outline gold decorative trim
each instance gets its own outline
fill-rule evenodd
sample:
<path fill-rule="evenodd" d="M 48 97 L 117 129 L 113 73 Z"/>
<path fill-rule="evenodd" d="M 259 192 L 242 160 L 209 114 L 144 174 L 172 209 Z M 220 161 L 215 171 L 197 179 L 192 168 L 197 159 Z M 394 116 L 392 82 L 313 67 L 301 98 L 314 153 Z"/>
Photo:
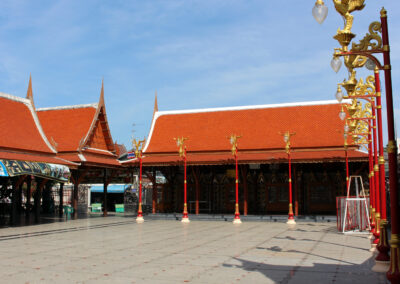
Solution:
<path fill-rule="evenodd" d="M 384 165 L 385 164 L 385 160 L 383 156 L 379 156 L 378 162 L 381 166 L 383 164 Z"/>
<path fill-rule="evenodd" d="M 397 146 L 395 141 L 394 140 L 390 140 L 389 142 L 388 140 L 387 152 L 390 153 L 396 153 L 397 149 Z"/>
<path fill-rule="evenodd" d="M 385 8 L 383 6 L 380 12 L 380 14 L 382 18 L 386 18 L 387 16 L 387 12 Z"/>
<path fill-rule="evenodd" d="M 370 24 L 368 29 L 369 31 L 361 41 L 357 44 L 353 42 L 351 51 L 367 51 L 370 47 L 373 51 L 374 50 L 382 48 L 382 39 L 378 32 L 381 33 L 381 23 L 376 21 Z"/>
<path fill-rule="evenodd" d="M 383 69 L 387 70 L 391 70 L 391 65 L 386 64 L 386 65 L 383 66 Z"/>

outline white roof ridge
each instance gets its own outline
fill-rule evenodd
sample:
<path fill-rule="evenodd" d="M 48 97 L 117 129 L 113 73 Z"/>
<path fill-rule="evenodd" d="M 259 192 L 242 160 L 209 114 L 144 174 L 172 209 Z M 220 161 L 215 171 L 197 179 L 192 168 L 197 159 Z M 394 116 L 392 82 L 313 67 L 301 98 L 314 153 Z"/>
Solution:
<path fill-rule="evenodd" d="M 25 98 L 20 97 L 13 95 L 0 92 L 0 97 L 6 98 L 11 100 L 21 102 L 27 104 L 31 101 L 30 100 Z"/>
<path fill-rule="evenodd" d="M 158 116 L 172 114 L 177 114 L 200 113 L 211 112 L 228 111 L 232 111 L 247 110 L 256 109 L 277 108 L 286 107 L 307 106 L 320 105 L 339 104 L 338 100 L 325 100 L 323 101 L 313 101 L 301 102 L 283 103 L 275 104 L 253 105 L 242 106 L 224 107 L 211 108 L 197 109 L 178 110 L 162 111 L 157 111 L 156 114 Z"/>
<path fill-rule="evenodd" d="M 90 104 L 83 104 L 75 105 L 65 106 L 49 107 L 41 108 L 37 108 L 36 111 L 42 111 L 55 110 L 72 109 L 82 108 L 86 108 L 90 107 L 97 108 L 98 104 L 99 103 L 92 103 Z"/>

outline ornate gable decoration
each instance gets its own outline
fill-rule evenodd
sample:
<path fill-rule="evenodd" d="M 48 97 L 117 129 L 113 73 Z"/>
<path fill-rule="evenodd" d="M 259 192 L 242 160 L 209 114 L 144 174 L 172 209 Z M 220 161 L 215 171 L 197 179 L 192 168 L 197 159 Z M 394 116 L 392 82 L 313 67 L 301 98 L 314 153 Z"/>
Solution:
<path fill-rule="evenodd" d="M 94 148 L 102 150 L 106 150 L 111 152 L 115 154 L 116 152 L 115 146 L 112 138 L 107 119 L 105 106 L 104 99 L 104 85 L 102 80 L 102 84 L 100 97 L 96 112 L 93 118 L 92 123 L 86 136 L 81 142 L 78 150 L 81 151 L 87 148 Z"/>

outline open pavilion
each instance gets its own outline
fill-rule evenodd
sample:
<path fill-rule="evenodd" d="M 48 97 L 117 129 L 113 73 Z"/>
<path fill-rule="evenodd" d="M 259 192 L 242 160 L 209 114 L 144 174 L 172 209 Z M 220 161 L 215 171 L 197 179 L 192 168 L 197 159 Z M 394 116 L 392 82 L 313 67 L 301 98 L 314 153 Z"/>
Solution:
<path fill-rule="evenodd" d="M 173 138 L 186 137 L 188 176 L 187 180 L 189 213 L 233 214 L 235 203 L 235 160 L 231 153 L 231 146 L 228 139 L 231 134 L 241 135 L 238 141 L 239 187 L 240 212 L 245 215 L 250 214 L 279 214 L 288 212 L 288 160 L 282 135 L 286 130 L 296 134 L 291 138 L 294 210 L 296 214 L 334 214 L 336 209 L 335 197 L 344 194 L 346 179 L 343 130 L 344 122 L 337 117 L 342 106 L 335 101 L 319 101 L 313 102 L 205 109 L 174 111 L 159 111 L 156 103 L 150 132 L 143 151 L 143 163 L 144 171 L 150 178 L 155 171 L 161 171 L 168 181 L 161 186 L 154 183 L 153 198 L 153 212 L 182 212 L 184 203 L 183 182 L 183 160 L 178 154 L 178 149 Z M 368 155 L 356 146 L 349 146 L 347 150 L 351 173 L 363 175 L 364 182 L 368 181 Z M 137 158 L 123 162 L 125 164 L 138 165 Z"/>

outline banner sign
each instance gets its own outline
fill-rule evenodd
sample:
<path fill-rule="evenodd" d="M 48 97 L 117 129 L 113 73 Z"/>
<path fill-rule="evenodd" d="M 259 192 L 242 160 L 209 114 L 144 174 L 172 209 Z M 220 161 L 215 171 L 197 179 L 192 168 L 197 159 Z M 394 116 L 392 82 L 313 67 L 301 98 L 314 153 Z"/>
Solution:
<path fill-rule="evenodd" d="M 66 166 L 54 164 L 35 162 L 24 161 L 14 160 L 0 160 L 0 176 L 9 176 L 11 177 L 21 175 L 31 175 L 51 179 L 59 181 L 68 181 L 70 174 L 69 168 Z"/>

